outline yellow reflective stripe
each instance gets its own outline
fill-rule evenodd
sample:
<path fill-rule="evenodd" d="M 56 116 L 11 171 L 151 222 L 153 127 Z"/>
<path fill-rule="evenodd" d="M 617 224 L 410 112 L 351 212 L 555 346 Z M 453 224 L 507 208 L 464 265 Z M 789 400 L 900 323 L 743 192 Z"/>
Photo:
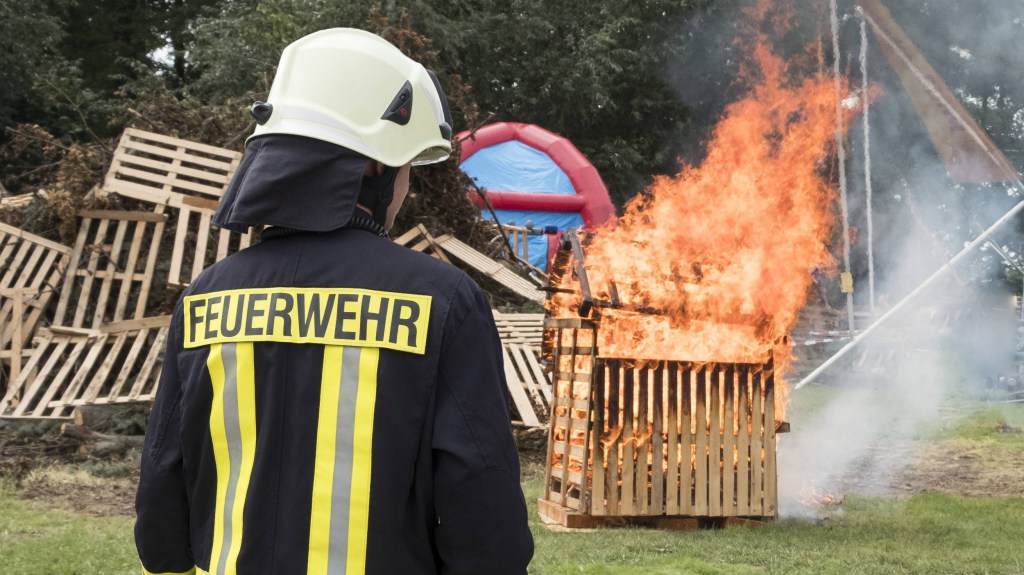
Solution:
<path fill-rule="evenodd" d="M 217 473 L 217 491 L 213 539 L 210 558 L 210 571 L 219 575 L 234 575 L 242 538 L 244 505 L 254 462 L 256 442 L 254 362 L 252 343 L 212 344 L 206 365 L 210 374 L 213 391 L 210 419 L 210 429 Z"/>
<path fill-rule="evenodd" d="M 324 351 L 314 470 L 308 563 L 307 573 L 327 573 L 329 554 L 331 506 L 335 458 L 337 425 L 343 346 L 327 346 Z"/>
<path fill-rule="evenodd" d="M 191 569 L 183 572 L 153 572 L 146 570 L 144 566 L 142 569 L 143 575 L 208 575 L 208 574 L 196 568 Z"/>
<path fill-rule="evenodd" d="M 207 362 L 207 367 L 211 379 L 213 391 L 210 419 L 210 431 L 214 453 L 217 478 L 216 504 L 214 518 L 213 540 L 210 557 L 211 571 L 216 571 L 216 565 L 223 546 L 224 532 L 224 518 L 222 514 L 227 496 L 230 472 L 230 463 L 224 419 L 224 368 L 221 354 L 223 345 L 215 344 L 210 347 Z"/>
<path fill-rule="evenodd" d="M 371 474 L 372 441 L 379 355 L 379 348 L 365 348 L 360 357 L 358 393 L 356 401 L 351 492 L 350 504 L 348 553 L 346 574 L 360 574 L 365 572 Z"/>
<path fill-rule="evenodd" d="M 238 343 L 235 350 L 236 354 L 237 413 L 241 439 L 241 451 L 240 474 L 238 478 L 232 513 L 232 537 L 226 574 L 234 572 L 242 540 L 243 515 L 247 492 L 251 477 L 255 458 L 256 438 L 256 410 L 253 343 Z"/>

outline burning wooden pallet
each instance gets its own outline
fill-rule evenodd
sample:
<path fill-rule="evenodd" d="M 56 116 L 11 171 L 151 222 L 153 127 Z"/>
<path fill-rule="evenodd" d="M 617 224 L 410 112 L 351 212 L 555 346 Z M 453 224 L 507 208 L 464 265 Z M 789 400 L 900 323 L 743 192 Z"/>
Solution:
<path fill-rule="evenodd" d="M 608 358 L 599 356 L 597 323 L 582 319 L 549 319 L 546 325 L 555 331 L 555 391 L 544 487 L 538 507 L 543 518 L 569 527 L 594 526 L 596 517 L 672 526 L 670 519 L 683 526 L 700 518 L 746 517 L 760 519 L 777 517 L 774 393 L 774 374 L 771 360 L 754 364 Z"/>
<path fill-rule="evenodd" d="M 632 523 L 669 528 L 695 528 L 702 522 L 735 519 L 770 519 L 777 516 L 775 374 L 774 345 L 759 330 L 766 322 L 759 316 L 686 317 L 671 319 L 669 312 L 621 299 L 614 282 L 594 292 L 584 261 L 584 244 L 571 232 L 554 260 L 552 295 L 571 305 L 559 308 L 563 316 L 545 319 L 544 356 L 554 364 L 554 389 L 544 487 L 539 503 L 540 515 L 547 521 L 571 527 Z"/>

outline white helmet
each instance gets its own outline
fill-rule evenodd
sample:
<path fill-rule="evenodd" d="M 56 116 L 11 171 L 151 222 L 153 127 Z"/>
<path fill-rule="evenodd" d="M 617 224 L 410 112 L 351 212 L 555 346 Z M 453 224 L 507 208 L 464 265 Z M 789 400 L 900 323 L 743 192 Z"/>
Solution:
<path fill-rule="evenodd" d="M 434 163 L 447 159 L 451 151 L 452 122 L 446 99 L 435 75 L 420 64 L 402 54 L 397 48 L 379 36 L 362 30 L 347 28 L 335 28 L 318 31 L 293 42 L 283 51 L 267 102 L 256 102 L 250 111 L 259 124 L 250 138 L 271 134 L 299 135 L 332 143 L 352 150 L 388 166 L 399 167 L 411 162 L 416 165 Z"/>

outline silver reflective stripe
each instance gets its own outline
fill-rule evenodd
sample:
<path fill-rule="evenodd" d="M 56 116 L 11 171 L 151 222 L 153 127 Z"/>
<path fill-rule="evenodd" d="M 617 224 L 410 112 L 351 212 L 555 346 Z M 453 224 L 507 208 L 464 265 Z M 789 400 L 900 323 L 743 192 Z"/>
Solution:
<path fill-rule="evenodd" d="M 360 360 L 362 347 L 345 347 L 343 351 L 336 435 L 336 452 L 333 480 L 331 510 L 331 527 L 328 564 L 328 575 L 344 575 L 346 571 L 351 490 L 352 486 L 353 445 L 356 403 L 358 389 Z"/>
<path fill-rule="evenodd" d="M 240 473 L 242 456 L 242 442 L 239 418 L 239 408 L 237 384 L 237 369 L 236 344 L 224 343 L 221 348 L 222 360 L 224 369 L 223 406 L 225 432 L 229 457 L 229 475 L 223 513 L 223 542 L 217 564 L 216 574 L 224 574 L 231 546 L 233 527 L 233 511 Z"/>

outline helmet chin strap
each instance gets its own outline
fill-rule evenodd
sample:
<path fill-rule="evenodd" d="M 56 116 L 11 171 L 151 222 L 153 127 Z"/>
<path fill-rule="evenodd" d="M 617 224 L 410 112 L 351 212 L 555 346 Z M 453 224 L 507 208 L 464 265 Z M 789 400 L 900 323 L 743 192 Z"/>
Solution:
<path fill-rule="evenodd" d="M 394 186 L 396 178 L 400 169 L 396 167 L 384 166 L 383 172 L 378 175 L 364 175 L 361 181 L 358 203 L 370 210 L 375 221 L 383 227 L 386 222 L 387 210 L 394 196 Z"/>

